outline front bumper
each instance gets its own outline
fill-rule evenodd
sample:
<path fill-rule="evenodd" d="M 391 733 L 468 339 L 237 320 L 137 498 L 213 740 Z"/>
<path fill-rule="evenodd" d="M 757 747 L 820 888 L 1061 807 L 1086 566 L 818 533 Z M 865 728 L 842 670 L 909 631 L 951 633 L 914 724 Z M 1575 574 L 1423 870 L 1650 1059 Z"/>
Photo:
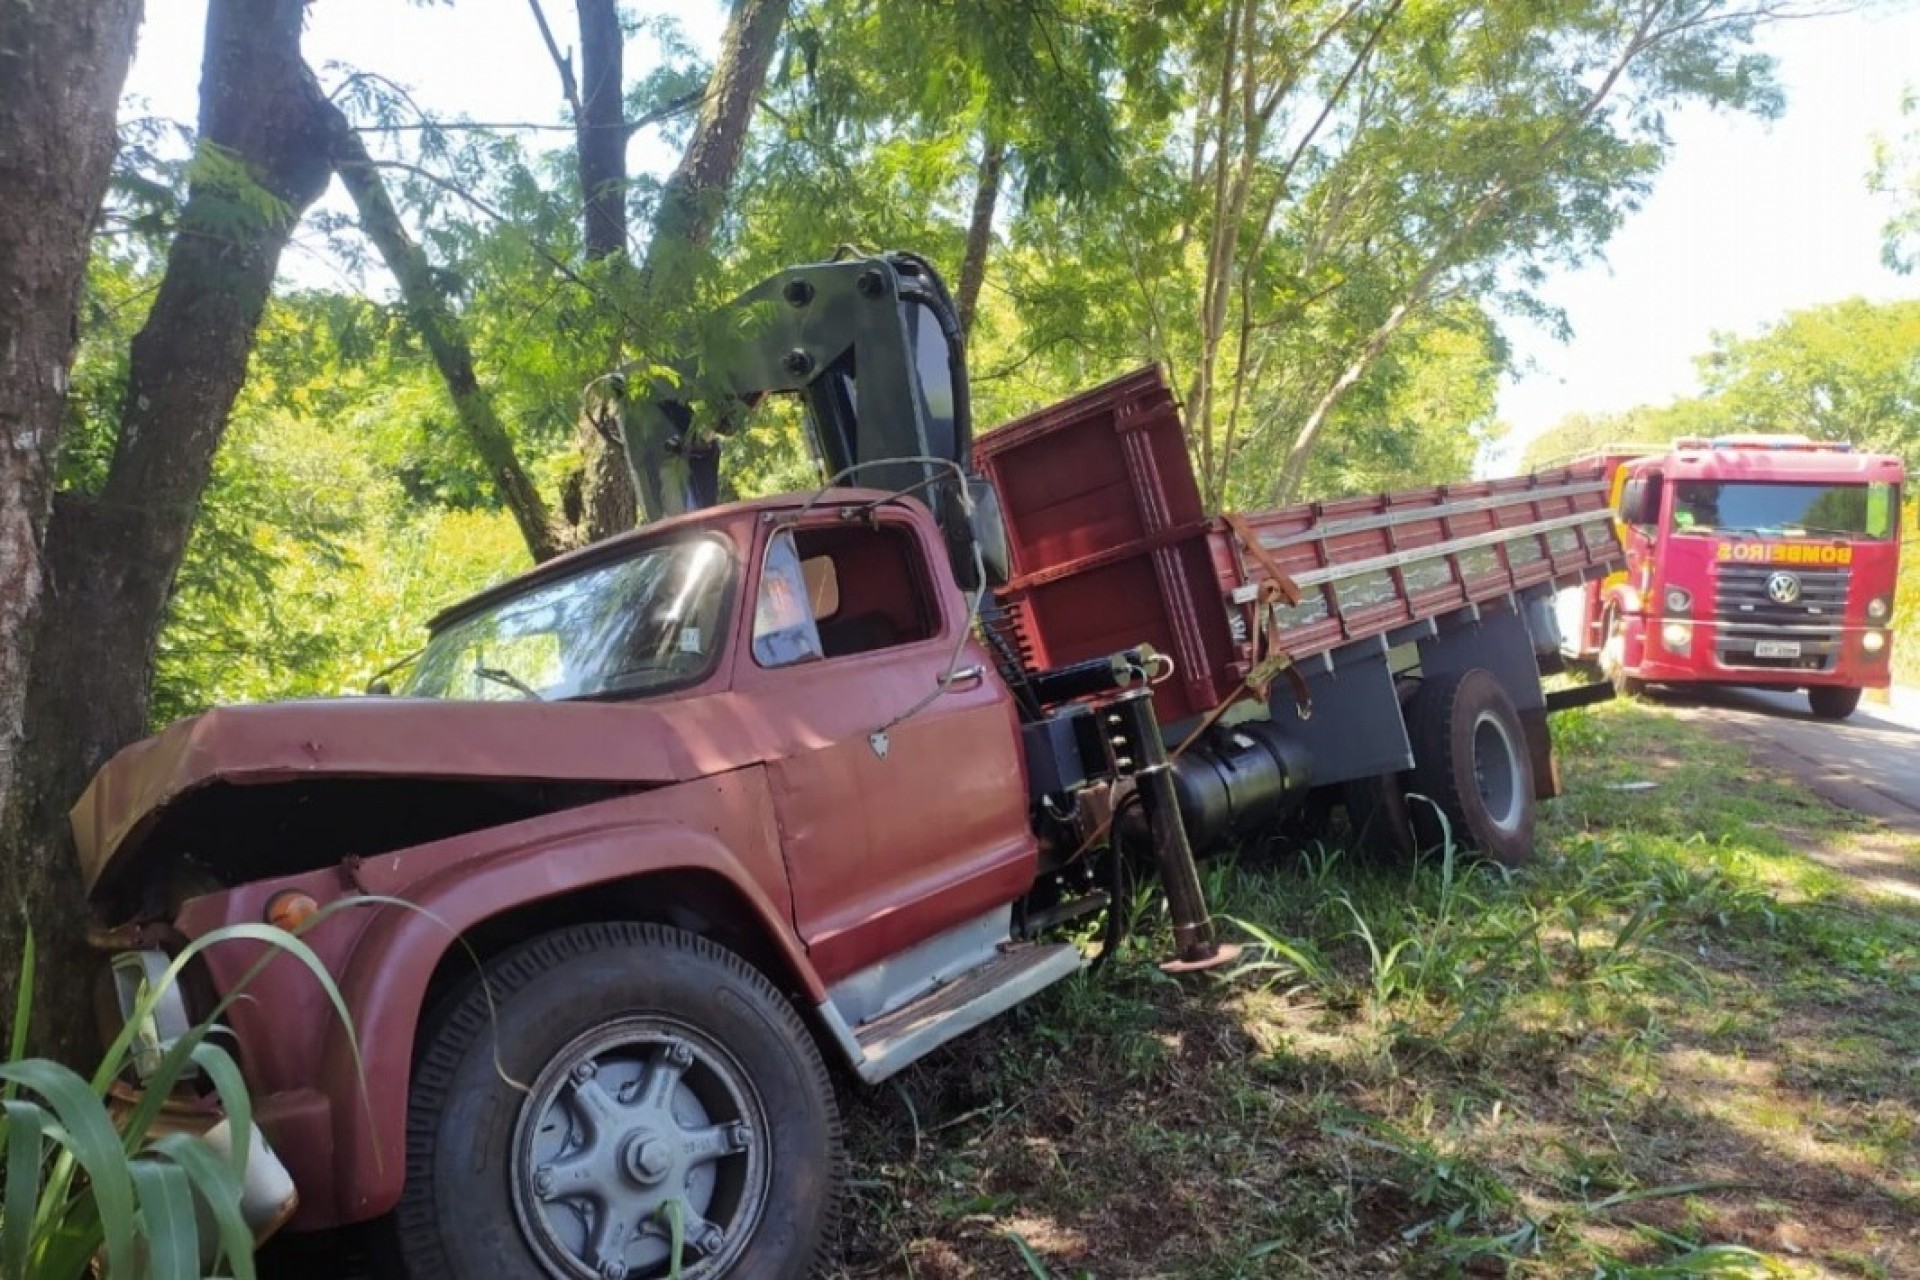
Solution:
<path fill-rule="evenodd" d="M 1858 627 L 1803 633 L 1786 630 L 1761 636 L 1708 621 L 1689 622 L 1690 644 L 1674 647 L 1664 633 L 1673 619 L 1640 618 L 1639 657 L 1632 673 L 1642 680 L 1660 683 L 1715 683 L 1791 688 L 1834 686 L 1875 689 L 1889 686 L 1892 634 L 1889 628 Z M 1758 651 L 1761 639 L 1797 646 L 1797 652 L 1763 656 Z M 1878 650 L 1868 650 L 1866 637 L 1870 631 L 1882 637 Z"/>

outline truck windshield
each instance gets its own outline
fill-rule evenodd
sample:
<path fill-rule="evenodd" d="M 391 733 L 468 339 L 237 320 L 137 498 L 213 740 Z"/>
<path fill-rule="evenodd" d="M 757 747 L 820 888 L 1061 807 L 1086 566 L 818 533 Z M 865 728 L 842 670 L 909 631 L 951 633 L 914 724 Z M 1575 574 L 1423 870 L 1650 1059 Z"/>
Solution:
<path fill-rule="evenodd" d="M 721 646 L 732 559 L 720 539 L 704 537 L 647 547 L 619 561 L 600 564 L 507 598 L 435 632 L 399 692 L 407 696 L 462 700 L 562 699 L 655 692 L 699 680 L 713 667 Z"/>
<path fill-rule="evenodd" d="M 1744 534 L 1779 537 L 1841 537 L 1860 540 L 1884 540 L 1892 537 L 1897 526 L 1897 494 L 1894 484 L 1759 483 L 1681 480 L 1674 487 L 1671 527 L 1676 534 Z"/>

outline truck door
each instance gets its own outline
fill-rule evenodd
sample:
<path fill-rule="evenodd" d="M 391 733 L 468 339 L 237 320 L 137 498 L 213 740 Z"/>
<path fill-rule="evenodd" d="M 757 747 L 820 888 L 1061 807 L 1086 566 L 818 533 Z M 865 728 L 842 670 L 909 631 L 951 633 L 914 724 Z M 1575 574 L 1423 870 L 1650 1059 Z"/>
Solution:
<path fill-rule="evenodd" d="M 1663 474 L 1658 470 L 1650 470 L 1627 479 L 1620 495 L 1618 507 L 1623 543 L 1628 553 L 1628 570 L 1632 587 L 1643 596 L 1649 589 L 1654 555 L 1662 535 L 1662 515 L 1665 492 Z"/>
<path fill-rule="evenodd" d="M 1014 706 L 982 648 L 964 635 L 969 625 L 959 594 L 935 572 L 928 530 L 899 512 L 846 521 L 834 511 L 823 520 L 777 528 L 763 542 L 746 645 L 740 650 L 734 683 L 777 744 L 769 770 L 792 889 L 796 926 L 823 978 L 830 982 L 1006 902 L 1029 888 L 1036 866 Z M 951 663 L 961 674 L 937 692 Z"/>

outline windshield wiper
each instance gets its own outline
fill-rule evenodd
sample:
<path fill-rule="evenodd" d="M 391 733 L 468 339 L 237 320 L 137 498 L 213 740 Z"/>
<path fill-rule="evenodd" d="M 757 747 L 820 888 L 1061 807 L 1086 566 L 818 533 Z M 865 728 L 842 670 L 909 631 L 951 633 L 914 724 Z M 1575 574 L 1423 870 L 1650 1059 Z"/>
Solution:
<path fill-rule="evenodd" d="M 369 680 L 365 688 L 366 694 L 374 696 L 391 696 L 393 687 L 387 677 L 416 660 L 426 649 L 423 645 L 377 672 Z"/>
<path fill-rule="evenodd" d="M 528 699 L 542 701 L 541 694 L 507 669 L 477 665 L 472 669 L 474 676 L 508 686 L 523 694 Z"/>

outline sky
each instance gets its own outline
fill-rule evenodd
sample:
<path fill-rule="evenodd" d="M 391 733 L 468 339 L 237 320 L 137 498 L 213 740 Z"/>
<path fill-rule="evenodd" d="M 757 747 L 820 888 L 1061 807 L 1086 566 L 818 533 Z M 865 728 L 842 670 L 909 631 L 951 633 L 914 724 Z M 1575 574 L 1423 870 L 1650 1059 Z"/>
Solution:
<path fill-rule="evenodd" d="M 1601 262 L 1551 276 L 1542 295 L 1566 313 L 1574 334 L 1566 344 L 1528 326 L 1509 331 L 1523 366 L 1503 387 L 1498 408 L 1511 429 L 1506 457 L 1568 413 L 1616 411 L 1695 393 L 1693 357 L 1707 351 L 1717 330 L 1750 336 L 1786 312 L 1859 295 L 1877 301 L 1920 297 L 1920 277 L 1901 277 L 1880 264 L 1881 229 L 1890 207 L 1865 189 L 1873 136 L 1899 136 L 1903 90 L 1920 90 L 1920 2 L 1781 25 L 1768 30 L 1761 47 L 1776 57 L 1786 96 L 1786 113 L 1773 123 L 1701 109 L 1685 109 L 1669 120 L 1674 150 L 1650 197 L 1615 236 Z"/>
<path fill-rule="evenodd" d="M 1717 330 L 1750 335 L 1789 311 L 1857 295 L 1880 301 L 1920 296 L 1920 278 L 1899 277 L 1879 264 L 1880 230 L 1889 208 L 1865 189 L 1873 137 L 1899 134 L 1902 92 L 1920 89 L 1920 0 L 1880 0 L 1859 12 L 1767 27 L 1761 46 L 1776 57 L 1787 100 L 1784 116 L 1772 122 L 1698 109 L 1677 111 L 1668 121 L 1675 146 L 1651 194 L 1608 246 L 1603 260 L 1551 275 L 1541 293 L 1563 311 L 1573 330 L 1568 343 L 1518 321 L 1509 330 L 1521 367 L 1502 386 L 1498 410 L 1511 429 L 1503 461 L 1567 413 L 1615 411 L 1694 393 L 1693 357 L 1707 351 Z M 457 10 L 393 0 L 315 0 L 304 48 L 316 66 L 342 60 L 406 83 L 438 111 L 486 121 L 562 120 L 559 81 L 545 58 L 527 0 L 459 0 Z M 205 0 L 151 0 L 128 90 L 161 115 L 194 118 Z M 714 2 L 674 5 L 691 39 L 710 50 L 717 44 L 724 10 Z M 544 0 L 563 46 L 574 23 L 571 0 Z M 635 166 L 665 168 L 672 159 L 643 147 Z M 648 64 L 646 48 L 628 53 L 629 76 Z M 333 267 L 312 260 L 291 265 L 296 276 Z"/>

